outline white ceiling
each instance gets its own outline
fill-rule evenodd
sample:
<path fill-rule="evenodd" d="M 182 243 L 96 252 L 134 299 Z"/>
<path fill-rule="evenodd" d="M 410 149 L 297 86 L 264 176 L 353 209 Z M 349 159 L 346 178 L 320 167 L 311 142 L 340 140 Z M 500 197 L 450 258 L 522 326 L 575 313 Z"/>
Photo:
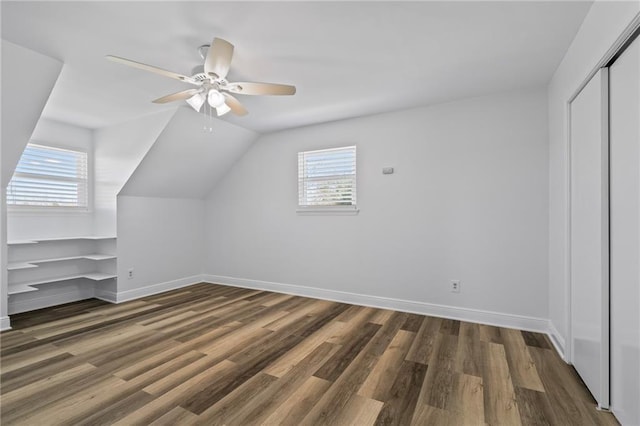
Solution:
<path fill-rule="evenodd" d="M 185 74 L 202 62 L 195 49 L 215 37 L 225 38 L 236 46 L 229 79 L 296 84 L 299 93 L 292 97 L 260 97 L 238 96 L 250 112 L 246 117 L 223 116 L 225 120 L 262 132 L 346 118 L 525 87 L 542 86 L 549 81 L 589 9 L 591 2 L 284 2 L 55 2 L 2 2 L 2 38 L 65 62 L 64 68 L 42 116 L 94 129 L 179 105 L 155 105 L 150 100 L 188 87 L 183 83 L 104 60 L 106 54 L 121 56 Z"/>

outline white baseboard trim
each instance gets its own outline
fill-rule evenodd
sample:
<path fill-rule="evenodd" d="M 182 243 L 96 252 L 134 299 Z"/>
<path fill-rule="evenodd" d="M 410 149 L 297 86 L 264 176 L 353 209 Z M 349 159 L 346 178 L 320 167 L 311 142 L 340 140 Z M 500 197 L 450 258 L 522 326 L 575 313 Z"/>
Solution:
<path fill-rule="evenodd" d="M 206 274 L 202 276 L 201 281 L 218 284 L 269 291 L 327 300 L 372 307 L 420 314 L 444 318 L 537 332 L 549 334 L 549 321 L 546 319 L 457 307 L 368 295 L 310 287 L 262 281 L 231 277 Z"/>
<path fill-rule="evenodd" d="M 112 303 L 120 303 L 168 291 L 203 282 L 203 277 L 200 275 L 193 276 L 165 282 L 146 286 L 139 288 L 115 293 L 115 292 L 106 291 L 97 289 L 95 297 L 99 299 Z"/>
<path fill-rule="evenodd" d="M 551 320 L 549 320 L 549 328 L 547 333 L 554 347 L 558 353 L 565 362 L 569 362 L 565 352 L 565 340 L 563 336 L 559 332 Z"/>
<path fill-rule="evenodd" d="M 0 331 L 10 330 L 11 329 L 10 320 L 9 316 L 2 316 L 4 317 L 0 317 Z"/>
<path fill-rule="evenodd" d="M 68 303 L 88 299 L 93 297 L 93 289 L 88 289 L 91 291 L 74 291 L 48 295 L 40 297 L 34 297 L 24 300 L 9 300 L 9 313 L 10 315 L 44 308 Z"/>

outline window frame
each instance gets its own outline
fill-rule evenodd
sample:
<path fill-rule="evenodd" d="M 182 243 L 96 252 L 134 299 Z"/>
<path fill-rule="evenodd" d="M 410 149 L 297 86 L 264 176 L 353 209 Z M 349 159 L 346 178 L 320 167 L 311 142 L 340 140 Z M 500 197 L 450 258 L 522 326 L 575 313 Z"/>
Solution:
<path fill-rule="evenodd" d="M 5 196 L 7 211 L 9 213 L 20 215 L 36 215 L 59 214 L 70 215 L 77 214 L 81 215 L 91 213 L 93 201 L 92 172 L 93 162 L 91 150 L 84 147 L 65 145 L 37 140 L 30 140 L 24 150 L 30 145 L 52 150 L 67 151 L 84 154 L 86 158 L 86 175 L 85 179 L 86 185 L 85 189 L 86 195 L 86 204 L 77 206 L 47 206 L 10 204 L 8 194 L 10 185 L 16 173 L 21 173 L 15 171 L 5 191 Z M 18 165 L 15 166 L 17 171 Z M 19 162 L 22 158 L 21 154 Z"/>
<path fill-rule="evenodd" d="M 298 169 L 297 207 L 296 212 L 302 215 L 353 215 L 358 214 L 359 210 L 358 206 L 357 187 L 357 144 L 350 145 L 300 151 L 297 153 Z M 344 205 L 337 204 L 333 205 L 309 205 L 301 204 L 302 198 L 304 191 L 301 186 L 304 185 L 305 179 L 301 174 L 305 166 L 300 161 L 304 161 L 302 156 L 306 154 L 321 153 L 325 153 L 333 151 L 345 151 L 348 150 L 353 150 L 353 164 L 354 168 L 353 179 L 353 191 L 352 204 Z M 332 177 L 327 176 L 328 180 Z"/>

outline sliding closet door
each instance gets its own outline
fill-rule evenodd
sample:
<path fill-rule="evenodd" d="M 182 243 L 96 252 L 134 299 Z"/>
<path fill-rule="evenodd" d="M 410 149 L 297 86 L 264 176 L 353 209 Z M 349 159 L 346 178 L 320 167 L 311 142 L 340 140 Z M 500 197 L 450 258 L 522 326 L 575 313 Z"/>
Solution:
<path fill-rule="evenodd" d="M 600 406 L 605 409 L 609 403 L 609 341 L 608 328 L 609 278 L 608 195 L 608 158 L 607 69 L 601 69 L 570 104 L 571 207 L 570 250 L 571 283 L 571 361 Z"/>
<path fill-rule="evenodd" d="M 640 39 L 636 39 L 610 67 L 610 182 L 611 296 L 611 403 L 613 412 L 622 424 L 640 425 L 640 232 Z"/>

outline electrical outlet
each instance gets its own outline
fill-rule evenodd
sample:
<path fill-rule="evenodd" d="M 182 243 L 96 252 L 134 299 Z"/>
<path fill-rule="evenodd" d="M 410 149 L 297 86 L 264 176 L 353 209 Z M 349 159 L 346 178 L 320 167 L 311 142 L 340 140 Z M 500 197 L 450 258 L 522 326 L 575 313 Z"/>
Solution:
<path fill-rule="evenodd" d="M 134 269 L 132 268 L 131 267 L 128 271 L 128 279 L 133 279 L 134 275 Z"/>
<path fill-rule="evenodd" d="M 451 280 L 450 285 L 450 291 L 454 293 L 460 293 L 460 280 Z"/>

